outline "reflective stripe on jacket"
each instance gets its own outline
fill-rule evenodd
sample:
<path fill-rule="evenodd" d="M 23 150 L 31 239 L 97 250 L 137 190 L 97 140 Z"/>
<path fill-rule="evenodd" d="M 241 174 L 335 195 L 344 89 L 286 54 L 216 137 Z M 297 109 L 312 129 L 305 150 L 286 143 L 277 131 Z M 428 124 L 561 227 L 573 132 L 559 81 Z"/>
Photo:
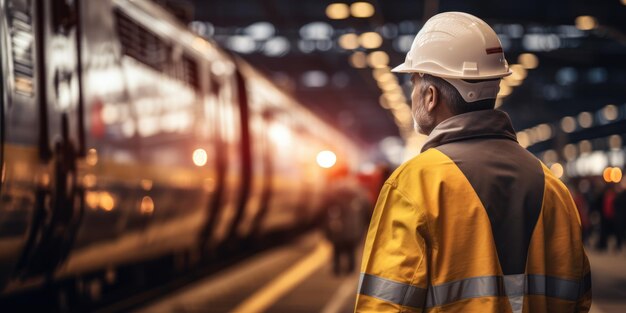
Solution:
<path fill-rule="evenodd" d="M 430 135 L 421 154 L 399 167 L 382 187 L 369 228 L 363 257 L 356 308 L 356 312 L 475 312 L 488 313 L 551 312 L 588 312 L 591 302 L 589 264 L 582 245 L 580 219 L 572 198 L 563 183 L 533 156 L 518 144 L 508 116 L 499 110 L 485 110 L 458 115 L 439 124 Z"/>

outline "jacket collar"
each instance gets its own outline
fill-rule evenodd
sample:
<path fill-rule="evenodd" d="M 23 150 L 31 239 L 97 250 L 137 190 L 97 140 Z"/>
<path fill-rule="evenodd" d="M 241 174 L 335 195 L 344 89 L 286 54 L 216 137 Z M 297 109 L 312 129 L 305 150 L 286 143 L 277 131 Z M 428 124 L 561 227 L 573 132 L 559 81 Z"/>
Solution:
<path fill-rule="evenodd" d="M 516 134 L 509 117 L 505 112 L 498 110 L 483 110 L 460 114 L 447 119 L 436 126 L 428 137 L 421 150 L 423 152 L 430 148 L 436 147 L 451 142 L 479 138 L 502 138 L 517 141 Z"/>

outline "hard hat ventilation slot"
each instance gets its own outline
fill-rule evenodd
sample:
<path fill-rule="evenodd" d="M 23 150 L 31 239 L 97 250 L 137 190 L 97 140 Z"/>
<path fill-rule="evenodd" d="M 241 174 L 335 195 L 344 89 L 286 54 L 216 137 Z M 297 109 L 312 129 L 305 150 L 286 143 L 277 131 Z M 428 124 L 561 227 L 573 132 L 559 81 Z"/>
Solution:
<path fill-rule="evenodd" d="M 475 62 L 464 62 L 463 65 L 463 75 L 465 76 L 469 76 L 474 75 L 478 76 L 478 64 Z"/>

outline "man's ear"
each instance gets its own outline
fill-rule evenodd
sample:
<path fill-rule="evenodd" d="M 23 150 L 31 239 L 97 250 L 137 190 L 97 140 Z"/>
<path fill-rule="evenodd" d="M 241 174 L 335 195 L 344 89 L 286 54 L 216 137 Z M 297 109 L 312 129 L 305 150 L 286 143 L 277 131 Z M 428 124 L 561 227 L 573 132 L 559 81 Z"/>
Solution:
<path fill-rule="evenodd" d="M 438 91 L 434 86 L 430 85 L 426 91 L 424 96 L 424 101 L 426 108 L 428 112 L 432 112 L 435 109 L 439 102 L 439 98 Z"/>

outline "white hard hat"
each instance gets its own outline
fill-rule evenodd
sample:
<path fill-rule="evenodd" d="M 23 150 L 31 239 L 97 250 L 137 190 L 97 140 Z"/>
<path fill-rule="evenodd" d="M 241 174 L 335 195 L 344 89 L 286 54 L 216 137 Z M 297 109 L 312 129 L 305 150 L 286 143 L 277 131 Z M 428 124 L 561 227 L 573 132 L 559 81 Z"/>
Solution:
<path fill-rule="evenodd" d="M 494 30 L 482 20 L 470 14 L 458 12 L 446 12 L 435 15 L 426 22 L 415 38 L 411 48 L 407 55 L 404 63 L 394 68 L 392 72 L 430 74 L 444 79 L 453 85 L 467 102 L 471 102 L 496 97 L 499 90 L 499 79 L 512 73 L 504 56 L 502 46 Z M 492 80 L 496 80 L 472 83 L 464 80 Z"/>

